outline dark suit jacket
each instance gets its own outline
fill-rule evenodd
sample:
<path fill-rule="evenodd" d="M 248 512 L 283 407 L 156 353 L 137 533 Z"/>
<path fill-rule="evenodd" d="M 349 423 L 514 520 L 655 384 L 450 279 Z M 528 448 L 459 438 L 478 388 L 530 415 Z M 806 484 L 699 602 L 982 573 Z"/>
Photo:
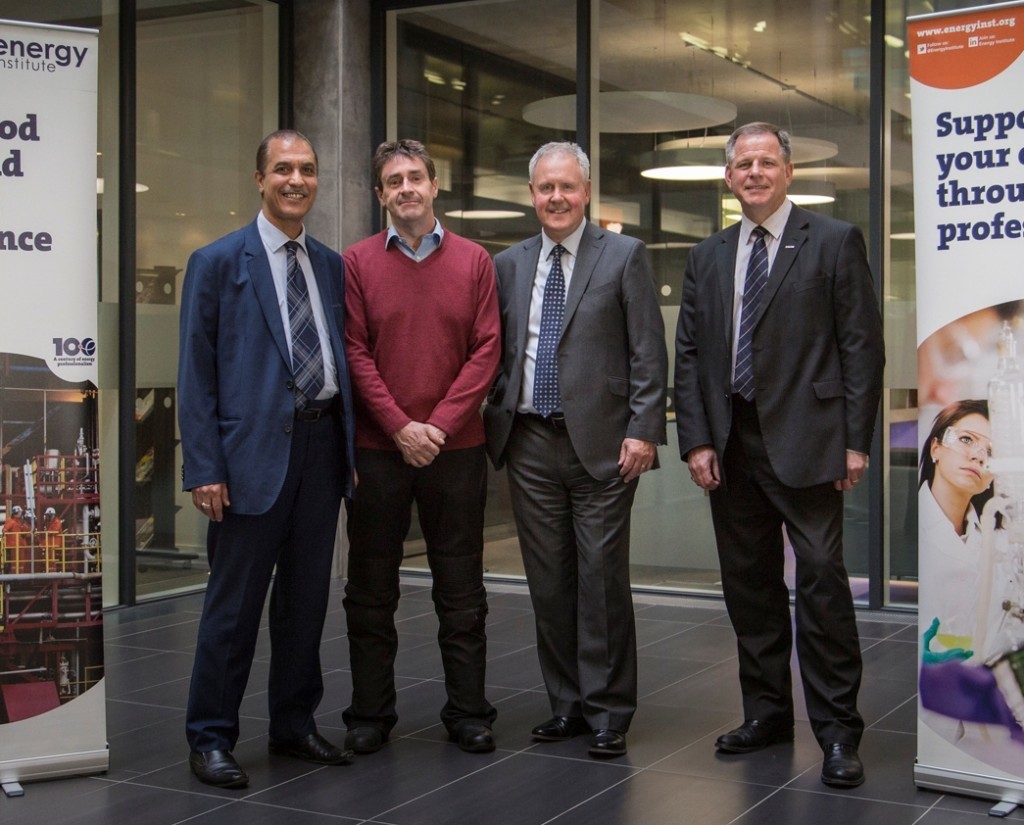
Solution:
<path fill-rule="evenodd" d="M 882 383 L 884 356 L 881 320 L 860 228 L 794 206 L 781 238 L 753 333 L 755 391 L 758 416 L 771 465 L 781 483 L 791 487 L 805 487 L 846 478 L 846 449 L 869 452 Z M 680 452 L 684 460 L 691 449 L 704 445 L 714 445 L 720 466 L 731 424 L 734 273 L 740 229 L 738 223 L 710 237 L 691 250 L 685 273 L 676 341 L 675 406 Z"/>
<path fill-rule="evenodd" d="M 567 429 L 577 455 L 589 474 L 603 481 L 617 476 L 619 451 L 624 438 L 629 437 L 663 444 L 666 440 L 665 414 L 667 365 L 663 320 L 654 288 L 652 273 L 643 244 L 636 239 L 612 233 L 588 223 L 583 233 L 568 291 L 558 359 L 559 383 Z M 488 451 L 496 467 L 501 467 L 521 390 L 531 296 L 541 248 L 540 234 L 499 253 L 495 259 L 504 350 L 499 375 L 484 412 Z"/>
<path fill-rule="evenodd" d="M 233 513 L 253 515 L 268 511 L 280 492 L 288 464 L 294 417 L 294 386 L 284 327 L 267 255 L 255 221 L 193 253 L 188 262 L 182 296 L 178 382 L 178 412 L 183 452 L 183 489 L 226 481 Z M 340 256 L 307 235 L 306 245 L 327 319 L 332 349 L 338 373 L 341 411 L 346 440 L 345 455 L 339 457 L 339 472 L 346 474 L 345 496 L 352 494 L 353 442 L 352 398 L 343 342 L 345 312 L 343 268 Z"/>

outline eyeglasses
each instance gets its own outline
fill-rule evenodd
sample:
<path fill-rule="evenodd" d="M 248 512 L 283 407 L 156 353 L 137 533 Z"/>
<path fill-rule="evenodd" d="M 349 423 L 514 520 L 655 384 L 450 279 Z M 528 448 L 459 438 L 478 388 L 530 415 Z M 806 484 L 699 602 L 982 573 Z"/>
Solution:
<path fill-rule="evenodd" d="M 992 457 L 992 443 L 989 438 L 972 431 L 951 426 L 946 429 L 941 441 L 943 446 L 956 451 L 968 457 L 978 457 L 986 460 Z"/>

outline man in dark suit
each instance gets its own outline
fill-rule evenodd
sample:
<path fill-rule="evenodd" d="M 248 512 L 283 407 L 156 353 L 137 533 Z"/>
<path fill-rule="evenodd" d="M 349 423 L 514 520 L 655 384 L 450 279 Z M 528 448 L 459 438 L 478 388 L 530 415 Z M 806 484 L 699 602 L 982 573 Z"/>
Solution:
<path fill-rule="evenodd" d="M 318 734 L 313 715 L 323 693 L 319 653 L 340 503 L 353 492 L 353 414 L 344 344 L 344 292 L 342 258 L 306 234 L 302 223 L 317 193 L 317 157 L 307 138 L 286 129 L 269 135 L 259 147 L 255 177 L 263 208 L 253 223 L 195 252 L 189 260 L 182 293 L 178 384 L 179 420 L 184 458 L 183 484 L 198 509 L 210 519 L 207 538 L 210 575 L 199 630 L 186 719 L 191 771 L 204 783 L 225 788 L 245 787 L 249 779 L 231 753 L 239 736 L 239 707 L 249 675 L 266 593 L 273 577 L 270 607 L 271 662 L 268 687 L 270 751 L 320 764 L 345 764 L 351 757 Z"/>
<path fill-rule="evenodd" d="M 792 635 L 788 590 L 784 581 L 783 525 L 795 554 L 797 648 L 810 723 L 825 754 L 821 777 L 828 786 L 849 787 L 863 783 L 863 768 L 857 752 L 864 724 L 856 706 L 862 668 L 853 603 L 843 562 L 843 495 L 864 477 L 881 390 L 884 355 L 880 315 L 860 229 L 795 207 L 785 196 L 793 174 L 789 135 L 771 124 L 751 123 L 736 130 L 727 143 L 725 181 L 742 206 L 742 221 L 708 238 L 692 250 L 685 271 L 676 345 L 675 402 L 680 451 L 696 484 L 709 491 L 726 603 L 737 637 L 745 722 L 716 741 L 719 751 L 741 754 L 794 738 L 790 666 Z"/>
<path fill-rule="evenodd" d="M 485 413 L 489 454 L 497 467 L 507 463 L 513 510 L 536 619 L 539 658 L 554 716 L 531 731 L 537 741 L 561 741 L 592 730 L 591 756 L 616 757 L 626 753 L 625 736 L 636 708 L 636 639 L 629 575 L 629 515 L 640 475 L 656 466 L 656 445 L 664 443 L 667 362 L 663 321 L 643 243 L 588 224 L 583 213 L 590 197 L 589 159 L 575 143 L 550 143 L 541 147 L 530 162 L 530 192 L 543 232 L 502 252 L 495 257 L 503 338 L 503 361 Z"/>

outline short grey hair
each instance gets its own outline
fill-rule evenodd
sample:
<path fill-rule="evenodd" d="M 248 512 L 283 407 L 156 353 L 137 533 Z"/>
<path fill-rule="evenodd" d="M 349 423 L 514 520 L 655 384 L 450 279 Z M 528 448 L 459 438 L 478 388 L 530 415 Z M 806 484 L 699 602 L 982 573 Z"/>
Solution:
<path fill-rule="evenodd" d="M 590 162 L 588 156 L 577 143 L 566 141 L 554 141 L 542 145 L 534 154 L 529 163 L 529 181 L 533 181 L 535 169 L 541 159 L 550 154 L 564 154 L 572 156 L 576 161 L 581 171 L 584 180 L 590 180 Z"/>
<path fill-rule="evenodd" d="M 728 139 L 725 149 L 727 165 L 731 165 L 735 156 L 735 145 L 740 137 L 751 135 L 770 134 L 775 136 L 779 143 L 784 161 L 790 164 L 792 156 L 791 138 L 788 132 L 773 124 L 766 122 L 753 122 L 738 127 Z"/>

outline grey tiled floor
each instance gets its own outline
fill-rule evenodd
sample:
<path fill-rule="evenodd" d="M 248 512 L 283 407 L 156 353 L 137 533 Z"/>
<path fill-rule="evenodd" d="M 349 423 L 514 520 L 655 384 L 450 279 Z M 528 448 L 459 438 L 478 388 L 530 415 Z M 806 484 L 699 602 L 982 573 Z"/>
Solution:
<path fill-rule="evenodd" d="M 28 784 L 24 798 L 0 798 L 0 824 L 102 825 L 184 823 L 230 825 L 326 825 L 333 822 L 401 825 L 676 825 L 680 823 L 761 825 L 869 823 L 873 825 L 983 825 L 991 802 L 917 790 L 914 784 L 916 627 L 912 616 L 861 614 L 859 620 L 866 667 L 860 705 L 869 726 L 861 747 L 869 779 L 861 788 L 842 792 L 827 789 L 819 780 L 820 756 L 798 698 L 797 741 L 745 756 L 716 755 L 713 739 L 741 721 L 733 635 L 721 602 L 638 595 L 637 604 L 641 698 L 625 758 L 601 762 L 586 757 L 587 737 L 556 744 L 530 743 L 529 728 L 550 716 L 536 660 L 531 608 L 524 587 L 490 585 L 488 695 L 500 712 L 494 729 L 499 749 L 490 755 L 469 755 L 448 742 L 437 717 L 444 695 L 430 592 L 423 580 L 407 579 L 399 612 L 399 723 L 385 749 L 345 767 L 317 767 L 267 754 L 265 696 L 268 644 L 264 631 L 243 709 L 242 736 L 235 754 L 252 779 L 245 791 L 218 791 L 199 784 L 188 773 L 182 721 L 202 597 L 188 596 L 109 613 L 106 622 L 108 724 L 111 768 L 107 775 Z M 341 584 L 335 586 L 323 644 L 326 691 L 318 715 L 321 732 L 337 742 L 345 735 L 340 713 L 350 697 Z"/>

